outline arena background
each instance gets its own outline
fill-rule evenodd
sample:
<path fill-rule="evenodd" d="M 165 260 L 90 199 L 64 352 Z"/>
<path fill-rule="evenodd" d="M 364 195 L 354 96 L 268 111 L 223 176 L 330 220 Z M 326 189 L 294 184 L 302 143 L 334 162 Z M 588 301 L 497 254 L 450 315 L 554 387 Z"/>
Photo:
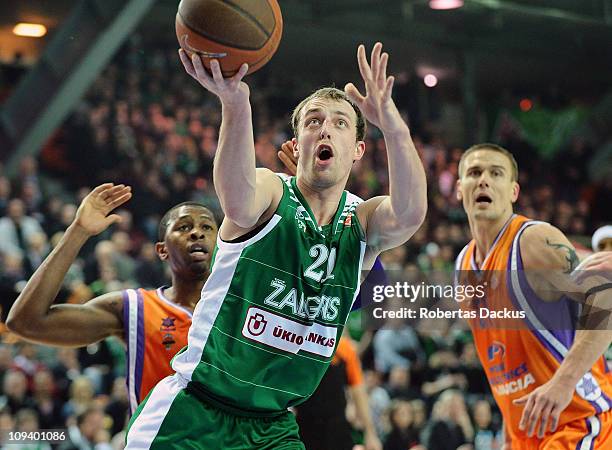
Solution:
<path fill-rule="evenodd" d="M 355 55 L 356 44 L 382 41 L 390 55 L 390 72 L 396 76 L 394 99 L 407 120 L 427 171 L 429 208 L 425 224 L 407 244 L 381 255 L 386 268 L 404 272 L 452 271 L 455 256 L 470 238 L 466 218 L 454 194 L 458 158 L 468 145 L 489 140 L 511 149 L 519 162 L 521 191 L 517 212 L 552 223 L 569 236 L 582 253 L 590 252 L 590 236 L 597 227 L 612 222 L 612 0 L 466 0 L 459 10 L 432 10 L 426 0 L 281 0 L 285 29 L 279 50 L 268 65 L 245 80 L 251 86 L 258 165 L 282 171 L 275 151 L 290 137 L 289 114 L 298 101 L 318 86 L 360 81 Z M 109 291 L 137 286 L 158 287 L 169 280 L 153 249 L 158 221 L 168 207 L 185 200 L 202 201 L 220 212 L 215 197 L 211 171 L 220 118 L 218 101 L 184 73 L 178 59 L 174 25 L 176 0 L 45 1 L 5 0 L 0 4 L 0 295 L 3 319 L 22 287 L 73 218 L 78 204 L 91 187 L 106 181 L 131 184 L 135 197 L 122 209 L 123 223 L 89 241 L 71 268 L 57 301 L 79 303 Z M 386 438 L 398 430 L 430 449 L 447 448 L 433 438 L 442 408 L 466 435 L 465 442 L 483 450 L 496 448 L 500 421 L 465 324 L 449 322 L 373 332 L 361 329 L 359 319 L 352 319 L 351 332 L 359 352 L 375 424 L 386 449 L 400 448 Z M 62 429 L 76 426 L 76 416 L 91 407 L 100 412 L 92 420 L 97 448 L 121 448 L 127 405 L 124 383 L 125 359 L 121 341 L 112 338 L 81 349 L 58 349 L 24 343 L 5 331 L 0 346 L 0 430 Z M 386 153 L 380 133 L 372 126 L 368 132 L 366 157 L 354 167 L 348 189 L 365 198 L 387 191 Z M 1 230 L 10 200 L 20 198 L 41 229 L 15 244 Z M 18 21 L 44 24 L 48 32 L 41 38 L 15 36 L 12 29 Z M 359 442 L 359 426 L 349 397 L 347 413 Z M 462 393 L 455 402 L 439 395 L 449 388 Z"/>

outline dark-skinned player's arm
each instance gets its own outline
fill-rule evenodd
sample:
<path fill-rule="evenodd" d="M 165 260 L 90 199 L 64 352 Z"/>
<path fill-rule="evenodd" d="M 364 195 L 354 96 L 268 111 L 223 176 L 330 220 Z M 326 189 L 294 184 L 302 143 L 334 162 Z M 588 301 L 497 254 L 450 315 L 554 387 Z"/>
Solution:
<path fill-rule="evenodd" d="M 376 43 L 372 50 L 370 62 L 368 63 L 363 45 L 359 45 L 357 57 L 359 69 L 365 85 L 365 97 L 351 82 L 344 87 L 348 97 L 359 107 L 365 118 L 382 132 L 385 142 L 388 161 L 389 185 L 389 195 L 376 197 L 366 200 L 357 207 L 357 215 L 365 230 L 367 247 L 364 262 L 365 269 L 371 268 L 377 255 L 383 251 L 403 244 L 415 233 L 424 221 L 427 208 L 427 188 L 425 170 L 412 140 L 409 128 L 401 116 L 392 98 L 393 76 L 387 76 L 388 53 L 382 53 L 382 43 Z"/>
<path fill-rule="evenodd" d="M 277 153 L 279 160 L 285 165 L 286 171 L 289 175 L 294 176 L 297 174 L 297 159 L 294 154 L 294 148 L 293 143 L 290 139 L 281 145 L 281 149 Z"/>
<path fill-rule="evenodd" d="M 519 426 L 531 436 L 536 432 L 541 439 L 547 431 L 555 432 L 561 412 L 567 407 L 571 400 L 578 382 L 605 352 L 612 342 L 612 331 L 607 326 L 602 329 L 580 329 L 576 331 L 574 341 L 559 368 L 551 379 L 528 394 L 513 401 L 517 405 L 525 405 Z M 551 301 L 558 299 L 564 293 L 577 294 L 581 291 L 589 292 L 589 283 L 576 284 L 574 271 L 578 267 L 580 273 L 597 267 L 589 262 L 590 257 L 579 267 L 575 249 L 560 230 L 547 224 L 538 224 L 527 228 L 521 238 L 520 247 L 526 273 L 534 276 L 528 276 L 529 282 L 540 298 Z M 603 311 L 606 307 L 600 305 L 609 303 L 610 290 L 602 290 L 587 296 L 584 311 Z M 588 323 L 590 317 L 582 317 Z"/>
<path fill-rule="evenodd" d="M 123 331 L 123 308 L 121 292 L 109 293 L 93 299 L 82 305 L 59 304 L 52 305 L 70 266 L 74 261 L 83 245 L 89 238 L 102 232 L 112 224 L 120 221 L 120 216 L 109 213 L 130 199 L 132 194 L 129 186 L 106 183 L 97 187 L 84 198 L 77 211 L 74 221 L 68 228 L 58 244 L 33 274 L 9 312 L 7 322 L 9 330 L 29 341 L 58 346 L 82 346 L 96 342 L 111 335 L 121 336 Z"/>

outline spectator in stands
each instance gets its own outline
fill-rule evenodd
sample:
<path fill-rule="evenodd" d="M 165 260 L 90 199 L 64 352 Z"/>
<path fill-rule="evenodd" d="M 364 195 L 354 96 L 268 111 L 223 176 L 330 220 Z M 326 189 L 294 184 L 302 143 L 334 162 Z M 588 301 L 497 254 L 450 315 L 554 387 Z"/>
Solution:
<path fill-rule="evenodd" d="M 42 368 L 43 366 L 37 357 L 37 349 L 35 345 L 27 342 L 21 342 L 19 345 L 19 350 L 13 361 L 14 367 L 22 371 L 26 376 L 29 382 L 31 381 L 36 371 Z"/>
<path fill-rule="evenodd" d="M 413 328 L 406 323 L 404 319 L 397 319 L 393 318 L 386 321 L 385 326 L 377 331 L 374 336 L 373 341 L 376 369 L 386 374 L 395 366 L 405 367 L 407 368 L 415 364 L 420 364 L 424 359 L 424 354 L 417 336 Z"/>
<path fill-rule="evenodd" d="M 388 393 L 382 386 L 382 374 L 374 370 L 365 370 L 364 376 L 366 391 L 368 395 L 371 414 L 374 425 L 379 436 L 383 436 L 385 433 L 385 415 L 391 403 L 391 400 Z"/>
<path fill-rule="evenodd" d="M 433 354 L 429 359 L 425 376 L 426 380 L 422 386 L 422 391 L 425 396 L 432 397 L 450 388 L 457 388 L 462 390 L 466 390 L 468 382 L 465 375 L 459 371 L 459 360 L 456 354 L 450 349 L 440 350 Z"/>
<path fill-rule="evenodd" d="M 33 433 L 40 430 L 38 417 L 36 412 L 31 409 L 25 408 L 19 410 L 16 415 L 15 426 L 16 424 L 16 431 L 26 433 Z M 51 447 L 46 441 L 35 440 L 32 442 L 25 442 L 20 444 L 20 450 L 51 450 Z M 6 448 L 9 449 L 13 446 L 9 444 Z"/>
<path fill-rule="evenodd" d="M 132 243 L 127 232 L 123 231 L 115 231 L 111 236 L 111 241 L 115 247 L 115 252 L 113 256 L 113 260 L 117 271 L 117 277 L 118 279 L 131 284 L 135 284 L 135 277 L 136 263 L 130 254 L 132 247 Z"/>
<path fill-rule="evenodd" d="M 25 215 L 25 206 L 22 200 L 16 198 L 9 201 L 7 209 L 7 216 L 0 218 L 0 252 L 7 254 L 18 256 L 22 258 L 27 249 L 27 243 L 33 234 L 38 233 L 44 233 L 38 221 L 32 217 Z"/>
<path fill-rule="evenodd" d="M 24 268 L 26 275 L 28 278 L 33 274 L 35 270 L 43 261 L 50 251 L 47 236 L 44 232 L 39 233 L 34 233 L 29 236 L 27 242 L 27 247 L 24 253 Z"/>
<path fill-rule="evenodd" d="M 55 380 L 58 396 L 63 402 L 67 401 L 70 395 L 70 387 L 73 381 L 77 379 L 83 373 L 77 357 L 77 350 L 73 348 L 62 347 L 57 350 L 57 362 L 52 368 L 52 372 Z"/>
<path fill-rule="evenodd" d="M 0 217 L 6 215 L 9 202 L 11 197 L 11 187 L 9 179 L 6 176 L 0 175 Z"/>
<path fill-rule="evenodd" d="M 3 395 L 0 399 L 0 407 L 7 406 L 9 410 L 13 415 L 23 408 L 32 408 L 35 406 L 31 398 L 27 397 L 27 379 L 23 372 L 11 368 L 5 375 L 3 382 Z"/>
<path fill-rule="evenodd" d="M 107 415 L 112 418 L 113 423 L 110 431 L 112 436 L 114 436 L 125 428 L 127 419 L 127 413 L 129 405 L 126 390 L 126 381 L 125 377 L 122 376 L 116 377 L 113 383 L 110 400 L 105 409 Z"/>
<path fill-rule="evenodd" d="M 403 400 L 394 400 L 390 410 L 390 415 L 391 431 L 385 441 L 384 450 L 408 450 L 419 444 L 419 437 L 418 430 L 414 427 L 413 420 L 413 412 L 411 404 L 407 401 Z"/>
<path fill-rule="evenodd" d="M 405 400 L 412 400 L 421 398 L 420 390 L 416 389 L 411 381 L 411 372 L 409 367 L 399 365 L 394 367 L 390 370 L 389 379 L 386 388 L 390 398 L 396 399 L 397 398 Z"/>
<path fill-rule="evenodd" d="M 413 415 L 413 425 L 415 429 L 421 432 L 425 426 L 427 422 L 428 416 L 427 411 L 427 407 L 424 401 L 419 399 L 414 400 L 410 401 L 412 407 Z"/>
<path fill-rule="evenodd" d="M 105 417 L 103 411 L 96 407 L 89 407 L 79 414 L 76 421 L 76 425 L 72 425 L 68 427 L 68 440 L 59 445 L 58 450 L 111 450 L 110 441 L 110 436 L 104 425 Z"/>
<path fill-rule="evenodd" d="M 472 414 L 474 426 L 474 442 L 475 450 L 495 450 L 501 448 L 504 442 L 502 434 L 498 425 L 494 423 L 491 409 L 491 405 L 487 400 L 481 399 L 476 401 L 472 407 Z"/>
<path fill-rule="evenodd" d="M 93 384 L 89 378 L 85 376 L 80 376 L 73 380 L 70 386 L 70 399 L 63 405 L 62 415 L 66 420 L 79 415 L 86 411 L 93 406 L 94 394 L 94 389 Z"/>
<path fill-rule="evenodd" d="M 594 252 L 608 251 L 612 251 L 612 225 L 605 225 L 596 230 L 592 237 L 592 247 Z"/>
<path fill-rule="evenodd" d="M 169 277 L 165 276 L 164 265 L 157 255 L 154 244 L 150 242 L 146 242 L 142 245 L 137 262 L 137 266 L 135 271 L 135 275 L 137 282 L 140 286 L 151 288 L 158 286 Z"/>
<path fill-rule="evenodd" d="M 61 419 L 61 406 L 55 397 L 55 387 L 52 373 L 49 369 L 43 368 L 36 372 L 33 379 L 33 398 L 40 422 L 41 428 L 46 429 L 62 428 L 65 425 Z"/>
<path fill-rule="evenodd" d="M 0 408 L 0 445 L 4 445 L 6 440 L 8 437 L 7 432 L 14 431 L 16 427 L 15 425 L 15 421 L 8 407 L 4 407 Z M 3 449 L 6 447 L 2 447 Z"/>
<path fill-rule="evenodd" d="M 5 344 L 0 343 L 0 386 L 2 386 L 4 381 L 5 374 L 11 369 L 13 361 L 13 353 L 12 346 Z"/>
<path fill-rule="evenodd" d="M 459 391 L 451 390 L 447 390 L 442 393 L 434 405 L 432 415 L 432 419 L 427 426 L 423 434 L 423 443 L 428 450 L 467 450 L 472 447 L 466 446 L 472 441 L 474 433 L 472 425 L 466 407 L 463 395 Z"/>
<path fill-rule="evenodd" d="M 22 257 L 16 254 L 7 254 L 3 255 L 0 251 L 0 304 L 2 308 L 1 315 L 1 319 L 4 324 L 6 317 L 12 305 L 16 299 L 26 279 L 26 274 L 23 265 L 23 261 Z"/>

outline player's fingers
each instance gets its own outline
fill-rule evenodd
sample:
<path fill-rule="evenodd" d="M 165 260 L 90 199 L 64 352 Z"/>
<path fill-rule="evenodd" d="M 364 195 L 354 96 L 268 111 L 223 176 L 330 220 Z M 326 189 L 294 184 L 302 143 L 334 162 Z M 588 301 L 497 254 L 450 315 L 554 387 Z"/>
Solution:
<path fill-rule="evenodd" d="M 120 191 L 126 186 L 122 184 L 118 184 L 120 185 L 115 185 L 104 190 L 100 193 L 98 197 L 105 201 L 109 201 L 109 199 L 111 199 Z"/>
<path fill-rule="evenodd" d="M 195 70 L 195 69 L 191 60 L 185 51 L 181 48 L 180 50 L 179 48 L 179 57 L 187 73 L 191 76 L 195 78 L 197 77 Z"/>
<path fill-rule="evenodd" d="M 123 204 L 129 200 L 132 196 L 132 192 L 128 192 L 115 199 L 113 199 L 113 201 L 109 203 L 109 206 L 113 209 Z"/>
<path fill-rule="evenodd" d="M 377 83 L 381 89 L 384 87 L 387 79 L 387 75 L 386 74 L 389 55 L 386 52 L 381 55 L 378 72 L 377 77 Z"/>
<path fill-rule="evenodd" d="M 354 85 L 353 83 L 348 83 L 345 87 L 345 92 L 351 101 L 353 101 L 360 109 L 363 104 L 365 100 L 365 98 L 358 90 Z"/>
<path fill-rule="evenodd" d="M 295 175 L 297 171 L 297 167 L 296 165 L 290 157 L 285 153 L 281 151 L 277 152 L 278 157 L 286 168 L 290 173 L 291 175 Z"/>
<path fill-rule="evenodd" d="M 191 57 L 191 60 L 196 74 L 195 77 L 204 87 L 210 90 L 213 84 L 213 79 L 206 70 L 203 64 L 201 57 L 194 52 Z"/>
<path fill-rule="evenodd" d="M 219 61 L 216 59 L 212 59 L 210 62 L 210 68 L 214 82 L 220 85 L 224 84 L 223 74 L 222 74 Z"/>
<path fill-rule="evenodd" d="M 116 196 L 121 194 L 120 193 L 127 187 L 123 184 L 119 184 L 112 187 L 108 189 L 103 192 L 102 197 L 107 200 L 111 199 Z"/>
<path fill-rule="evenodd" d="M 382 49 L 382 45 L 380 42 L 376 42 L 372 49 L 371 56 L 370 65 L 372 69 L 372 74 L 375 81 L 378 77 L 380 65 L 380 57 Z"/>
<path fill-rule="evenodd" d="M 113 224 L 114 223 L 118 223 L 122 221 L 122 217 L 116 214 L 112 214 L 114 215 L 109 215 L 106 219 L 107 226 L 109 226 Z"/>
<path fill-rule="evenodd" d="M 559 421 L 559 419 L 561 412 L 557 406 L 552 410 L 551 414 L 550 429 L 551 432 L 555 432 L 557 428 Z"/>
<path fill-rule="evenodd" d="M 386 85 L 385 85 L 382 97 L 382 100 L 385 101 L 391 98 L 392 89 L 394 84 L 394 78 L 395 77 L 391 76 L 386 80 Z"/>
<path fill-rule="evenodd" d="M 523 410 L 519 424 L 519 429 L 524 431 L 527 427 L 528 423 L 528 420 L 532 412 L 532 410 L 534 406 L 534 400 L 533 395 L 529 395 L 526 400 L 525 406 Z"/>
<path fill-rule="evenodd" d="M 95 196 L 99 195 L 106 190 L 112 187 L 113 185 L 113 183 L 104 183 L 94 188 L 90 194 Z"/>
<path fill-rule="evenodd" d="M 528 429 L 527 434 L 530 438 L 535 432 L 536 426 L 538 425 L 542 412 L 546 405 L 541 401 L 536 401 L 531 413 L 528 419 Z"/>
<path fill-rule="evenodd" d="M 517 399 L 513 400 L 513 404 L 516 405 L 518 405 L 526 403 L 528 401 L 529 395 L 526 395 L 522 397 Z"/>
<path fill-rule="evenodd" d="M 128 194 L 131 195 L 131 187 L 127 186 L 122 189 L 121 190 L 116 192 L 112 195 L 106 199 L 107 203 L 111 204 L 116 202 L 123 197 Z"/>
<path fill-rule="evenodd" d="M 362 77 L 364 81 L 367 85 L 368 80 L 372 80 L 372 74 L 370 66 L 368 64 L 365 54 L 365 46 L 362 44 L 358 46 L 357 58 L 358 56 L 358 66 Z"/>
<path fill-rule="evenodd" d="M 281 145 L 281 151 L 289 158 L 296 163 L 296 159 L 294 155 L 294 147 L 292 142 L 291 141 L 287 141 Z"/>
<path fill-rule="evenodd" d="M 537 434 L 539 439 L 543 438 L 547 428 L 550 415 L 554 407 L 554 403 L 553 405 L 552 403 L 548 405 L 542 410 L 541 419 L 538 429 L 538 433 Z"/>
<path fill-rule="evenodd" d="M 601 270 L 606 260 L 611 256 L 611 252 L 601 252 L 590 256 L 585 261 L 579 268 L 578 275 L 579 279 L 583 279 L 592 275 L 593 274 L 588 272 L 593 271 Z"/>
<path fill-rule="evenodd" d="M 290 140 L 288 140 L 281 144 L 281 148 L 285 153 L 292 154 L 294 149 L 293 142 Z"/>
<path fill-rule="evenodd" d="M 246 74 L 248 71 L 248 64 L 244 63 L 240 66 L 240 67 L 237 73 L 232 76 L 230 80 L 233 86 L 239 85 L 238 84 Z"/>

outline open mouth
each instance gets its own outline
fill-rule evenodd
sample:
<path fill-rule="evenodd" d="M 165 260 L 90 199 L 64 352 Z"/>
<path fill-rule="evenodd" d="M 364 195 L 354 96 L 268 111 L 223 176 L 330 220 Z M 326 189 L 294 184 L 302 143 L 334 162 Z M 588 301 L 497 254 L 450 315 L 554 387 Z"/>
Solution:
<path fill-rule="evenodd" d="M 491 197 L 486 194 L 478 194 L 478 195 L 476 198 L 476 203 L 479 204 L 488 204 L 492 203 L 492 201 Z"/>
<path fill-rule="evenodd" d="M 333 153 L 333 149 L 328 145 L 319 145 L 317 149 L 317 158 L 321 161 L 327 161 L 331 159 L 334 155 Z"/>
<path fill-rule="evenodd" d="M 207 256 L 209 252 L 207 248 L 204 245 L 200 244 L 192 244 L 189 248 L 189 252 L 194 258 L 199 259 L 205 259 Z"/>

